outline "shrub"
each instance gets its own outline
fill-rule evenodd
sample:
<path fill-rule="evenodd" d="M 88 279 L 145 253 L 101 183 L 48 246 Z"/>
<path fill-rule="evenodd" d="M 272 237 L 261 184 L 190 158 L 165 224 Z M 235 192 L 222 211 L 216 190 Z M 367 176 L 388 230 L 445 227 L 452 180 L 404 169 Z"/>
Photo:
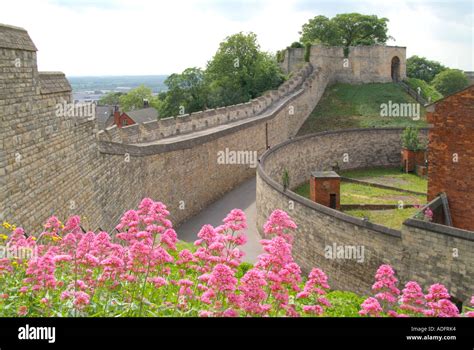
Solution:
<path fill-rule="evenodd" d="M 468 86 L 468 79 L 462 71 L 455 69 L 448 69 L 443 71 L 436 75 L 432 82 L 433 87 L 442 94 L 446 96 L 454 93 Z"/>
<path fill-rule="evenodd" d="M 417 127 L 413 127 L 409 126 L 403 132 L 401 138 L 403 147 L 409 150 L 413 151 L 417 151 L 425 149 L 426 145 L 423 144 L 419 139 L 419 131 Z"/>
<path fill-rule="evenodd" d="M 290 48 L 302 48 L 305 46 L 300 42 L 293 42 L 290 46 Z"/>
<path fill-rule="evenodd" d="M 424 81 L 420 79 L 412 78 L 408 78 L 406 81 L 407 84 L 417 92 L 418 86 L 421 90 L 421 96 L 427 100 L 434 102 L 444 97 L 443 96 L 443 95 L 436 90 L 435 88 Z"/>

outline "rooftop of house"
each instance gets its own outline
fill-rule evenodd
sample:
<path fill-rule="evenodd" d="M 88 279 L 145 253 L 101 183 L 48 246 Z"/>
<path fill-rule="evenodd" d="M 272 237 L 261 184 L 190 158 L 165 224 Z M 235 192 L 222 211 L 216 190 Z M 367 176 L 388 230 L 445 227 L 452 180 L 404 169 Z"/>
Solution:
<path fill-rule="evenodd" d="M 150 121 L 157 120 L 158 118 L 158 112 L 155 108 L 149 107 L 150 108 L 145 108 L 137 110 L 133 110 L 125 113 L 130 118 L 137 123 L 142 123 Z"/>
<path fill-rule="evenodd" d="M 101 130 L 113 125 L 114 121 L 113 116 L 114 107 L 112 106 L 96 106 L 96 117 L 99 129 Z"/>

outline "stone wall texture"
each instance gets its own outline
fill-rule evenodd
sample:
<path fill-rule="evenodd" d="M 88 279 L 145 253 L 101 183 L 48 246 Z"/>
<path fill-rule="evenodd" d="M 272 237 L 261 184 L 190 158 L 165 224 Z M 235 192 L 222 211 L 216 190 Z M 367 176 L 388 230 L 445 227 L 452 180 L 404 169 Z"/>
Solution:
<path fill-rule="evenodd" d="M 257 227 L 261 228 L 272 211 L 278 209 L 286 210 L 298 225 L 294 245 L 294 257 L 307 273 L 313 267 L 320 267 L 328 274 L 330 286 L 336 289 L 347 289 L 358 293 L 369 294 L 376 270 L 383 263 L 392 264 L 403 284 L 413 278 L 426 287 L 435 282 L 445 283 L 456 298 L 464 302 L 471 296 L 474 279 L 474 233 L 412 219 L 404 225 L 401 231 L 391 229 L 356 218 L 313 202 L 296 194 L 289 190 L 283 191 L 281 176 L 286 168 L 290 174 L 290 189 L 309 180 L 311 170 L 329 170 L 337 162 L 341 169 L 351 169 L 378 166 L 400 166 L 400 137 L 403 129 L 364 129 L 327 132 L 305 136 L 284 142 L 268 151 L 262 156 L 257 173 Z M 354 259 L 327 259 L 324 248 L 335 245 L 340 246 L 364 246 L 364 262 L 358 262 Z M 453 258 L 453 249 L 457 249 L 458 256 Z M 344 162 L 344 154 L 348 155 L 348 162 Z M 427 132 L 425 128 L 421 134 L 426 137 Z"/>
<path fill-rule="evenodd" d="M 311 202 L 289 191 L 283 192 L 279 183 L 282 171 L 288 168 L 292 187 L 306 181 L 311 170 L 327 170 L 336 162 L 341 169 L 374 166 L 391 166 L 400 164 L 400 129 L 352 130 L 319 134 L 290 141 L 315 107 L 328 84 L 338 81 L 351 82 L 390 81 L 390 61 L 395 54 L 400 58 L 402 77 L 405 71 L 405 49 L 392 47 L 354 48 L 350 54 L 349 67 L 342 66 L 342 48 L 312 47 L 311 64 L 303 64 L 282 87 L 248 103 L 154 122 L 98 131 L 96 119 L 56 115 L 56 105 L 72 101 L 71 88 L 64 74 L 56 72 L 40 73 L 37 68 L 36 49 L 26 30 L 0 24 L 0 219 L 24 227 L 27 232 L 36 232 L 51 214 L 63 219 L 75 214 L 81 214 L 85 229 L 113 230 L 123 212 L 136 206 L 142 198 L 149 197 L 164 202 L 171 211 L 171 219 L 177 224 L 191 217 L 243 181 L 255 175 L 255 168 L 248 164 L 219 164 L 219 151 L 256 152 L 259 156 L 272 146 L 258 167 L 257 190 L 258 227 L 262 226 L 264 220 L 274 208 L 287 209 L 300 226 L 296 240 L 295 256 L 306 270 L 319 265 L 329 274 L 333 288 L 347 288 L 367 294 L 375 269 L 383 262 L 392 263 L 404 279 L 415 275 L 425 284 L 441 280 L 462 300 L 472 293 L 473 259 L 473 242 L 469 232 L 411 220 L 400 232 L 359 220 Z M 367 247 L 364 264 L 325 259 L 321 249 L 328 243 L 363 245 Z M 455 247 L 460 255 L 454 259 L 451 254 Z"/>
<path fill-rule="evenodd" d="M 280 87 L 249 103 L 142 124 L 138 124 L 120 129 L 114 127 L 99 132 L 94 118 L 58 116 L 56 105 L 71 102 L 71 88 L 64 74 L 56 72 L 38 72 L 35 46 L 24 29 L 1 25 L 0 30 L 0 118 L 2 132 L 0 142 L 0 219 L 22 226 L 29 232 L 40 230 L 45 220 L 53 214 L 63 220 L 73 214 L 81 214 L 85 228 L 112 230 L 125 210 L 136 207 L 142 198 L 149 197 L 164 202 L 171 211 L 171 217 L 176 225 L 191 217 L 243 181 L 255 175 L 255 165 L 247 164 L 218 164 L 218 154 L 223 151 L 256 152 L 259 156 L 269 147 L 277 144 L 295 135 L 304 120 L 314 108 L 325 89 L 328 79 L 327 75 L 307 64 Z"/>
<path fill-rule="evenodd" d="M 391 73 L 392 59 L 397 56 L 400 61 L 399 73 L 402 80 L 406 78 L 406 48 L 395 46 L 357 46 L 349 48 L 349 54 L 347 58 L 344 55 L 344 51 L 342 47 L 330 47 L 322 45 L 312 45 L 310 55 L 310 63 L 316 67 L 324 67 L 325 70 L 331 72 L 332 81 L 347 83 L 391 82 L 392 78 Z M 285 58 L 280 65 L 284 71 L 288 73 L 297 71 L 304 63 L 304 49 L 300 48 L 286 49 Z"/>
<path fill-rule="evenodd" d="M 428 162 L 429 162 L 428 173 L 429 184 L 428 191 L 428 196 L 431 201 L 441 192 L 446 193 L 454 226 L 463 229 L 474 231 L 474 173 L 474 85 L 467 88 L 438 102 L 430 107 L 427 117 L 429 122 L 433 126 L 430 130 Z"/>

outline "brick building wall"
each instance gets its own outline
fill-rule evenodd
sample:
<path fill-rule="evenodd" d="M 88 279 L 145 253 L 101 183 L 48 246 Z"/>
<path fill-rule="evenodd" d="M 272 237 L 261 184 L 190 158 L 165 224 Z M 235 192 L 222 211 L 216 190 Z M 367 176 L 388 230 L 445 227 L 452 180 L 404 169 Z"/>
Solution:
<path fill-rule="evenodd" d="M 429 107 L 427 118 L 432 127 L 429 132 L 428 179 L 428 199 L 432 201 L 441 191 L 447 194 L 454 227 L 474 231 L 474 86 L 469 87 L 434 104 Z"/>

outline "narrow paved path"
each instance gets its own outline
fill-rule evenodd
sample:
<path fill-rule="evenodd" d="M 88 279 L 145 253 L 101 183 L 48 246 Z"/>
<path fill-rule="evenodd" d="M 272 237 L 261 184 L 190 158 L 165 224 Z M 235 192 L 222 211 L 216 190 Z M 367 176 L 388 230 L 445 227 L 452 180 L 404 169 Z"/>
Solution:
<path fill-rule="evenodd" d="M 246 233 L 247 233 L 248 242 L 241 248 L 245 252 L 244 261 L 255 263 L 257 257 L 262 251 L 259 241 L 261 238 L 257 230 L 256 223 L 256 208 L 255 204 L 256 198 L 256 178 L 254 177 L 234 189 L 202 211 L 197 215 L 188 220 L 176 229 L 179 239 L 189 242 L 194 242 L 197 238 L 197 234 L 203 225 L 210 224 L 214 227 L 222 224 L 222 220 L 232 209 L 237 208 L 243 210 L 246 214 L 248 226 Z"/>

